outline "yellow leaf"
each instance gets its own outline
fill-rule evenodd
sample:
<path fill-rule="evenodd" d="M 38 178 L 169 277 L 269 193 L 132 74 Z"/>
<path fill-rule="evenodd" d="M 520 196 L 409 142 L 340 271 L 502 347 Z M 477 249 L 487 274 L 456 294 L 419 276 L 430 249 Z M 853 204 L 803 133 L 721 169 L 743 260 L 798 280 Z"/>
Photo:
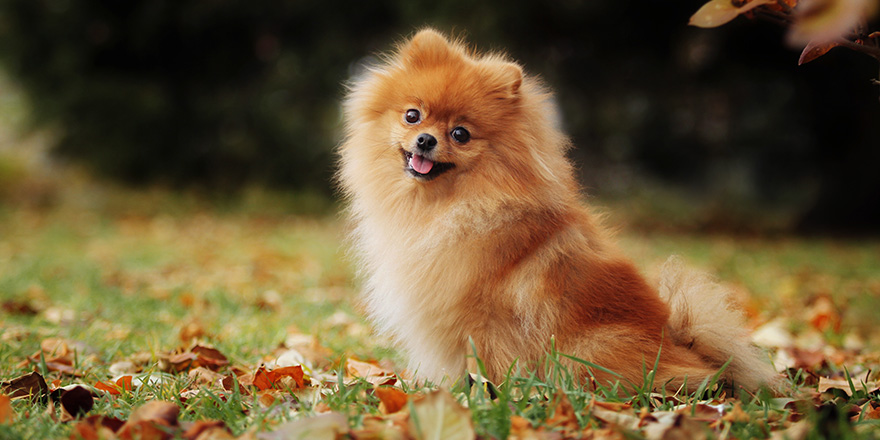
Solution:
<path fill-rule="evenodd" d="M 413 408 L 409 423 L 411 435 L 418 440 L 471 440 L 475 438 L 470 412 L 456 402 L 449 392 L 441 389 L 430 393 L 425 398 L 413 403 Z"/>
<path fill-rule="evenodd" d="M 704 28 L 711 28 L 720 26 L 727 23 L 735 18 L 739 15 L 762 5 L 775 3 L 775 0 L 755 0 L 749 1 L 741 6 L 735 6 L 732 0 L 711 0 L 700 8 L 690 19 L 689 25 Z"/>

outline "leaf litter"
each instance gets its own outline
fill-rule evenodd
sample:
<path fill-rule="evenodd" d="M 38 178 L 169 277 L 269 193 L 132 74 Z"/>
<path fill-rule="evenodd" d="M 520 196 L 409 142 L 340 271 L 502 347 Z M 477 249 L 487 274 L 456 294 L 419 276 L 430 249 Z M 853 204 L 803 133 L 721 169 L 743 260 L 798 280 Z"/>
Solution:
<path fill-rule="evenodd" d="M 737 395 L 716 388 L 696 397 L 646 392 L 629 397 L 610 390 L 589 391 L 571 380 L 544 381 L 525 371 L 493 386 L 466 386 L 463 381 L 436 387 L 418 383 L 389 356 L 374 358 L 352 354 L 351 347 L 385 345 L 338 305 L 352 299 L 351 276 L 339 268 L 340 264 L 299 242 L 266 243 L 263 220 L 198 216 L 182 218 L 131 216 L 118 221 L 111 232 L 85 232 L 87 252 L 76 246 L 68 251 L 96 262 L 98 283 L 126 300 L 142 298 L 153 323 L 167 329 L 160 340 L 121 344 L 122 350 L 101 350 L 109 342 L 138 336 L 137 323 L 119 322 L 83 307 L 69 306 L 46 280 L 22 286 L 18 299 L 4 303 L 3 342 L 22 348 L 4 354 L 8 367 L 0 388 L 0 427 L 42 417 L 63 427 L 57 437 L 97 439 L 158 438 L 216 439 L 333 438 L 595 438 L 695 438 L 800 437 L 834 427 L 867 436 L 880 418 L 879 355 L 870 348 L 871 331 L 860 333 L 850 324 L 860 297 L 839 292 L 861 292 L 880 297 L 878 277 L 846 282 L 809 274 L 780 281 L 778 294 L 787 313 L 774 316 L 753 312 L 756 341 L 770 350 L 778 370 L 790 377 L 780 395 Z M 260 339 L 260 316 L 302 316 L 316 311 L 288 301 L 291 294 L 334 308 L 313 325 Z M 227 295 L 238 298 L 227 308 L 247 311 L 247 322 L 230 324 L 221 308 Z M 255 336 L 240 350 L 228 342 L 250 332 Z M 97 329 L 97 333 L 77 333 L 66 330 L 86 322 Z M 349 345 L 323 345 L 334 334 L 342 335 Z M 126 255 L 131 248 L 142 254 L 135 258 Z M 139 315 L 127 310 L 125 318 Z"/>

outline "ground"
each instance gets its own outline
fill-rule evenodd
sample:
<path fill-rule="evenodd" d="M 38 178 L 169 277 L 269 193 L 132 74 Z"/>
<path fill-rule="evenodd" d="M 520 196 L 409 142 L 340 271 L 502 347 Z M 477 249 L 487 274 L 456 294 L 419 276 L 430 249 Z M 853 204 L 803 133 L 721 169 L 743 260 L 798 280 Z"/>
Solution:
<path fill-rule="evenodd" d="M 345 229 L 336 206 L 318 197 L 253 189 L 224 198 L 158 188 L 134 190 L 92 181 L 75 173 L 59 178 L 0 174 L 7 186 L 0 199 L 0 383 L 0 437 L 14 439 L 49 438 L 413 438 L 637 438 L 702 437 L 877 438 L 880 417 L 878 307 L 880 303 L 880 241 L 695 233 L 640 227 L 619 201 L 610 201 L 610 223 L 621 225 L 620 244 L 651 275 L 670 254 L 682 255 L 688 263 L 717 275 L 733 292 L 759 342 L 787 378 L 783 393 L 734 394 L 710 384 L 701 393 L 668 395 L 643 390 L 631 395 L 606 386 L 591 392 L 555 363 L 561 354 L 548 357 L 545 381 L 528 371 L 515 371 L 503 384 L 485 384 L 477 377 L 438 387 L 413 382 L 388 339 L 374 333 L 359 305 L 354 263 L 347 258 L 344 243 Z"/>

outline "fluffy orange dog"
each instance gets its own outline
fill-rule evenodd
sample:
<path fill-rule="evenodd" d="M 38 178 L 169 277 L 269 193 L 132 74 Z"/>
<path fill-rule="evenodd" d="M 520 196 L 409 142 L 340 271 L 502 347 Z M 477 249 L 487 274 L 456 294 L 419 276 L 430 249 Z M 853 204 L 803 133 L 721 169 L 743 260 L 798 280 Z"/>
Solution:
<path fill-rule="evenodd" d="M 420 376 L 436 380 L 465 373 L 471 337 L 491 379 L 500 381 L 514 362 L 533 368 L 547 353 L 553 336 L 558 350 L 615 371 L 619 376 L 592 370 L 599 381 L 619 380 L 624 384 L 641 384 L 644 366 L 650 369 L 660 354 L 654 383 L 674 390 L 686 382 L 691 389 L 731 360 L 722 377 L 727 381 L 750 389 L 774 381 L 774 372 L 749 343 L 738 313 L 728 309 L 724 293 L 707 278 L 683 271 L 675 261 L 666 264 L 659 288 L 649 285 L 630 261 L 621 255 L 595 216 L 579 204 L 579 189 L 565 154 L 570 144 L 559 128 L 549 92 L 515 63 L 498 54 L 480 55 L 432 30 L 423 30 L 351 85 L 345 104 L 346 136 L 340 148 L 339 182 L 350 203 L 355 247 L 362 261 L 367 307 L 374 320 L 402 346 Z"/>

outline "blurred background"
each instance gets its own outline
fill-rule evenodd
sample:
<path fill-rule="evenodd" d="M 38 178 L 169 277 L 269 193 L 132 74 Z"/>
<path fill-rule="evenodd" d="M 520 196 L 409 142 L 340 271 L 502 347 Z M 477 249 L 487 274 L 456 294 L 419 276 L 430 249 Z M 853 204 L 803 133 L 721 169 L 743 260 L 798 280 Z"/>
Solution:
<path fill-rule="evenodd" d="M 578 148 L 572 152 L 587 192 L 623 212 L 634 226 L 740 233 L 859 235 L 880 233 L 880 88 L 870 82 L 879 72 L 876 60 L 840 48 L 805 66 L 797 66 L 799 50 L 784 46 L 784 29 L 770 23 L 740 18 L 721 28 L 705 30 L 687 26 L 688 19 L 705 1 L 615 0 L 568 0 L 538 3 L 515 0 L 425 2 L 392 0 L 343 2 L 196 0 L 111 2 L 94 0 L 3 0 L 0 11 L 0 205 L 16 198 L 52 204 L 51 178 L 59 167 L 74 167 L 103 182 L 146 188 L 160 187 L 217 194 L 235 194 L 252 187 L 270 188 L 311 200 L 332 198 L 333 149 L 340 136 L 340 104 L 345 80 L 365 61 L 425 24 L 464 37 L 482 50 L 504 50 L 555 89 L 566 127 Z"/>

